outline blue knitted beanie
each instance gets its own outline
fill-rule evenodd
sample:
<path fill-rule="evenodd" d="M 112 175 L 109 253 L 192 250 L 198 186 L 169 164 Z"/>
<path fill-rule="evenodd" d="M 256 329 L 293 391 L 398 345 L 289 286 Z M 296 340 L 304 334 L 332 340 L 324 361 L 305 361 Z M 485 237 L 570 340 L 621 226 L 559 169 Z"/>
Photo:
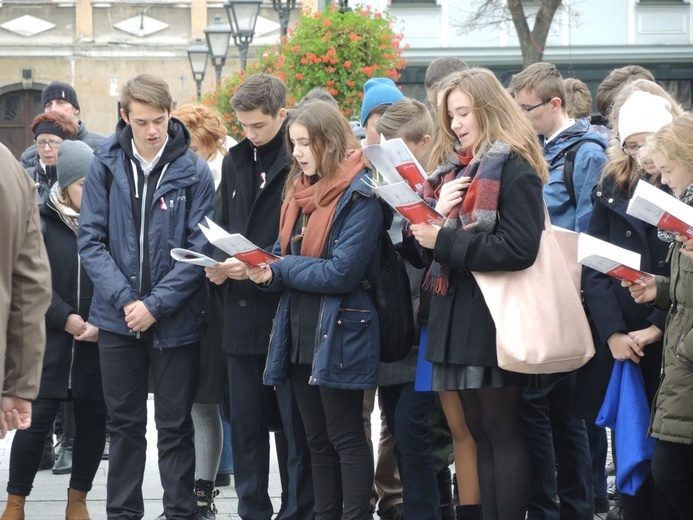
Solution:
<path fill-rule="evenodd" d="M 380 78 L 373 78 L 367 81 L 364 86 L 364 95 L 361 112 L 361 124 L 363 128 L 372 109 L 381 105 L 390 105 L 405 97 L 390 78 Z"/>

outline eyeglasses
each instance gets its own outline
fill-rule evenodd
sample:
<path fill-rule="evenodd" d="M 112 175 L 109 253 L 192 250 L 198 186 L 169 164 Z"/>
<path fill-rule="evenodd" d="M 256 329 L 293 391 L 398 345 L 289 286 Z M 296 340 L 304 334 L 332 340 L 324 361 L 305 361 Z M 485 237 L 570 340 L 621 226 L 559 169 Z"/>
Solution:
<path fill-rule="evenodd" d="M 550 101 L 551 100 L 547 101 L 544 101 L 533 106 L 529 107 L 522 106 L 520 107 L 524 112 L 528 113 L 541 106 L 548 104 Z"/>
<path fill-rule="evenodd" d="M 636 156 L 641 148 L 643 147 L 643 144 L 633 144 L 629 145 L 623 145 L 621 148 L 624 153 L 629 156 L 632 157 Z"/>
<path fill-rule="evenodd" d="M 51 149 L 55 149 L 59 148 L 62 143 L 62 141 L 52 140 L 36 140 L 35 143 L 38 149 L 39 148 L 44 148 L 47 144 Z"/>

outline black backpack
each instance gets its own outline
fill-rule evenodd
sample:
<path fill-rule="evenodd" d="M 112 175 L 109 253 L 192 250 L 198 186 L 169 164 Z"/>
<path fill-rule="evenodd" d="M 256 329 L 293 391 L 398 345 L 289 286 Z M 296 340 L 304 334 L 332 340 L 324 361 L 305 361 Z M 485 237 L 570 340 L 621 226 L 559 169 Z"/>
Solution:
<path fill-rule="evenodd" d="M 378 317 L 380 329 L 380 362 L 389 363 L 404 359 L 410 351 L 413 343 L 415 334 L 414 321 L 410 284 L 405 264 L 395 247 L 386 229 L 381 237 L 380 252 L 380 263 L 377 282 L 374 286 L 365 280 L 361 283 L 369 293 L 375 305 Z"/>
<path fill-rule="evenodd" d="M 605 148 L 601 141 L 589 138 L 574 143 L 560 151 L 551 161 L 550 166 L 551 167 L 562 158 L 565 156 L 563 175 L 562 179 L 567 190 L 571 204 L 575 207 L 577 207 L 577 203 L 575 191 L 573 174 L 574 170 L 574 165 L 577 152 L 582 145 L 589 142 L 597 144 L 604 150 Z"/>

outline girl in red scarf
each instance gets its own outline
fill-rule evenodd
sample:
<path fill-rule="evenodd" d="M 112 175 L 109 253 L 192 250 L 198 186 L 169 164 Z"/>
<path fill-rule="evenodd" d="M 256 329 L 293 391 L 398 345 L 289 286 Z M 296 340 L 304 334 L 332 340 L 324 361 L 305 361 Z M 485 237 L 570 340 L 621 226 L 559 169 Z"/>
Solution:
<path fill-rule="evenodd" d="M 280 261 L 247 271 L 250 279 L 270 290 L 283 291 L 272 331 L 265 373 L 265 385 L 289 384 L 293 386 L 311 453 L 315 499 L 316 520 L 362 520 L 369 517 L 369 506 L 373 477 L 373 459 L 366 440 L 362 417 L 363 390 L 376 387 L 379 355 L 379 329 L 375 308 L 362 283 L 366 280 L 375 281 L 378 269 L 378 241 L 383 230 L 381 206 L 367 185 L 368 173 L 348 123 L 335 107 L 323 101 L 312 101 L 290 116 L 287 147 L 296 161 L 287 181 L 280 219 L 279 239 L 274 251 L 283 257 Z"/>

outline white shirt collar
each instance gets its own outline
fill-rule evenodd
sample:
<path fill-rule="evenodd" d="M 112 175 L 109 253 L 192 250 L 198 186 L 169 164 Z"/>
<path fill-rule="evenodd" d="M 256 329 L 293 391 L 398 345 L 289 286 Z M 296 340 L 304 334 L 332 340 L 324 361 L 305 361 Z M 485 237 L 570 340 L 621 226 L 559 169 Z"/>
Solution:
<path fill-rule="evenodd" d="M 545 139 L 544 144 L 546 144 L 553 140 L 565 130 L 567 129 L 575 124 L 575 120 L 573 119 L 569 119 L 567 123 L 556 131 L 553 135 L 548 138 Z"/>
<path fill-rule="evenodd" d="M 168 134 L 164 143 L 160 149 L 151 162 L 147 162 L 142 156 L 139 152 L 136 146 L 134 139 L 131 139 L 132 147 L 134 156 L 139 162 L 144 174 L 147 175 L 151 172 L 158 163 L 162 155 L 167 143 L 169 139 Z"/>

